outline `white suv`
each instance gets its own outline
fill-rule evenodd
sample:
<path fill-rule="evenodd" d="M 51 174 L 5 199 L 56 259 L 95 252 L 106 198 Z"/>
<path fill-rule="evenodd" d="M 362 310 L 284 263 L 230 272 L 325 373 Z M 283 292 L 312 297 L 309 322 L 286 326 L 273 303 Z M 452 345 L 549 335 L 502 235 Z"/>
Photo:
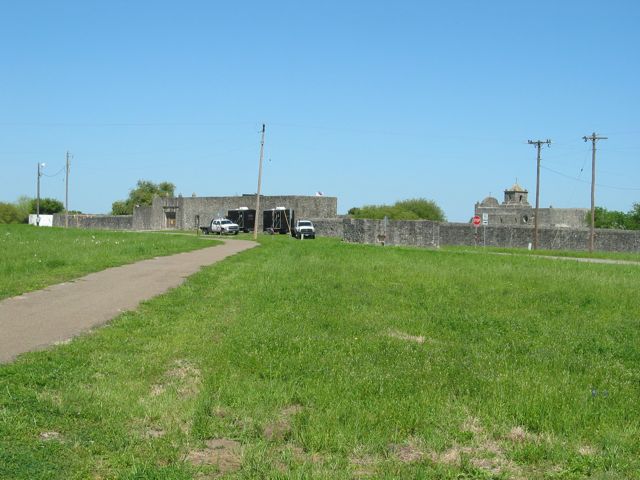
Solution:
<path fill-rule="evenodd" d="M 225 234 L 230 234 L 237 235 L 239 231 L 239 226 L 231 221 L 225 218 L 221 218 L 212 220 L 210 228 L 210 233 L 216 233 L 220 235 Z"/>

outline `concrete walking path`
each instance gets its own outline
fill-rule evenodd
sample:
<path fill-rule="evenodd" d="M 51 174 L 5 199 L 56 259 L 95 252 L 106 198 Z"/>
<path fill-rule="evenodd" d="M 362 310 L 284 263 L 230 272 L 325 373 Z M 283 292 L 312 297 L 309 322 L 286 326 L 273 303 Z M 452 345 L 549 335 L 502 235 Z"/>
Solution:
<path fill-rule="evenodd" d="M 104 324 L 124 311 L 135 309 L 140 303 L 179 285 L 189 276 L 197 272 L 200 268 L 214 263 L 227 257 L 258 245 L 254 242 L 243 240 L 228 240 L 224 244 L 188 252 L 150 259 L 90 274 L 72 281 L 59 284 L 0 301 L 0 363 L 12 361 L 17 355 L 29 351 L 42 349 L 53 344 L 67 340 L 82 332 Z"/>

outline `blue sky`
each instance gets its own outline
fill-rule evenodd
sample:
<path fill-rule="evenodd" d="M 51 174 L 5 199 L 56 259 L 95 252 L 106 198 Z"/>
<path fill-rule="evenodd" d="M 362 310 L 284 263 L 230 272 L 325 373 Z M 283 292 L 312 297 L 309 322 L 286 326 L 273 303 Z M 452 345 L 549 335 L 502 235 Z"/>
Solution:
<path fill-rule="evenodd" d="M 15 201 L 19 195 L 35 196 L 37 162 L 46 162 L 41 195 L 64 199 L 64 155 L 68 149 L 73 155 L 70 183 L 70 208 L 92 213 L 108 213 L 113 201 L 125 198 L 138 179 L 174 182 L 182 195 L 214 196 L 256 192 L 260 125 L 267 124 L 263 193 L 268 194 L 313 194 L 318 191 L 337 197 L 341 214 L 351 207 L 423 196 L 437 201 L 451 221 L 468 221 L 475 202 L 490 194 L 502 200 L 503 190 L 517 179 L 535 200 L 535 150 L 526 140 L 551 138 L 554 143 L 542 153 L 541 206 L 589 207 L 591 146 L 581 139 L 595 131 L 610 138 L 598 143 L 597 205 L 626 211 L 640 199 L 640 54 L 640 2 L 542 1 L 393 1 L 256 2 L 250 1 L 0 1 L 0 165 L 2 173 L 0 201 Z"/>

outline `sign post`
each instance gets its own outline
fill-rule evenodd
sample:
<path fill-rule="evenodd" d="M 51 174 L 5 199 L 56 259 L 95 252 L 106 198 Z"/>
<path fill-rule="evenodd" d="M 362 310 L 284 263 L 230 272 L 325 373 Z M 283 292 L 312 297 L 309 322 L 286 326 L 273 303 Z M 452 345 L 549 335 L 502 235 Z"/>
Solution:
<path fill-rule="evenodd" d="M 483 213 L 482 215 L 483 235 L 483 246 L 486 247 L 486 226 L 488 225 L 489 221 L 489 217 L 488 213 Z"/>
<path fill-rule="evenodd" d="M 478 246 L 478 229 L 481 223 L 481 217 L 477 215 L 475 215 L 472 220 L 472 223 L 475 228 L 475 237 L 474 235 L 475 241 L 475 245 Z"/>

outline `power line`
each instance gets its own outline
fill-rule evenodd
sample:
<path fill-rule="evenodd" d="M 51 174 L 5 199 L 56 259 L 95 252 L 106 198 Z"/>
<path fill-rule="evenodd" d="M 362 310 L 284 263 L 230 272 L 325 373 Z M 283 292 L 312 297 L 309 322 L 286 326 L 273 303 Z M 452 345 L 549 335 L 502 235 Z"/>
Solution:
<path fill-rule="evenodd" d="M 98 122 L 94 123 L 88 122 L 71 122 L 67 123 L 61 122 L 27 122 L 23 123 L 9 122 L 0 122 L 0 126 L 31 127 L 162 127 L 166 126 L 168 127 L 185 126 L 189 127 L 198 126 L 227 126 L 250 125 L 254 125 L 254 122 L 236 122 L 232 123 L 212 122 L 111 122 Z"/>
<path fill-rule="evenodd" d="M 43 176 L 47 177 L 52 178 L 57 176 L 65 170 L 65 167 L 62 167 L 59 171 L 54 174 L 50 175 L 49 175 L 42 173 L 41 172 L 41 176 Z"/>
<path fill-rule="evenodd" d="M 582 178 L 572 176 L 544 166 L 541 166 L 542 169 L 546 170 L 561 176 L 581 183 L 590 184 L 590 181 L 581 179 Z M 617 190 L 626 191 L 640 191 L 640 188 L 634 187 L 625 187 L 613 186 L 599 183 L 595 183 L 597 187 L 606 188 Z M 581 172 L 583 169 L 581 167 Z"/>

